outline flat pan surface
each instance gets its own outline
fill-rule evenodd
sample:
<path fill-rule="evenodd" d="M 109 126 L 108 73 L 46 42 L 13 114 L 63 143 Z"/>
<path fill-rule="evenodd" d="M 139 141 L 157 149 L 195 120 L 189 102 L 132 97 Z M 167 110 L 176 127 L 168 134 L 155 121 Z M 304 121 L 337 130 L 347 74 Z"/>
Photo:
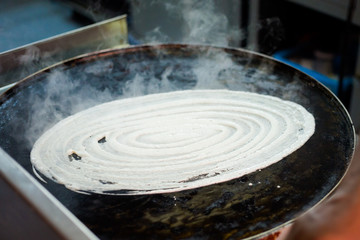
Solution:
<path fill-rule="evenodd" d="M 176 193 L 132 196 L 85 195 L 73 192 L 58 184 L 49 181 L 44 186 L 97 235 L 102 239 L 119 238 L 125 239 L 154 238 L 189 238 L 210 239 L 255 237 L 292 220 L 322 200 L 338 183 L 344 175 L 351 159 L 354 147 L 354 130 L 349 116 L 337 99 L 319 83 L 308 76 L 288 66 L 263 56 L 240 50 L 200 46 L 174 45 L 145 46 L 95 53 L 57 65 L 29 77 L 0 97 L 0 146 L 31 173 L 30 152 L 34 141 L 47 129 L 61 119 L 85 108 L 121 97 L 129 97 L 158 92 L 199 88 L 227 88 L 233 90 L 246 91 L 275 96 L 301 104 L 315 117 L 316 129 L 314 134 L 305 145 L 281 161 L 266 168 L 228 182 Z"/>

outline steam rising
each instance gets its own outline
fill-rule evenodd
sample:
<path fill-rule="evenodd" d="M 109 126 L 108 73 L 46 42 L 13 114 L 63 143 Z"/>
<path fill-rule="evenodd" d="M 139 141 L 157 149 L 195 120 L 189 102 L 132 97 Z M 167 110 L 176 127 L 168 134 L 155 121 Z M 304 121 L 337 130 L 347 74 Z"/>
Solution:
<path fill-rule="evenodd" d="M 25 136 L 28 140 L 29 144 L 32 145 L 43 131 L 48 128 L 54 123 L 59 121 L 67 116 L 100 103 L 110 101 L 113 97 L 111 93 L 107 89 L 100 91 L 90 86 L 82 85 L 80 81 L 71 81 L 71 76 L 62 71 L 55 71 L 47 76 L 48 81 L 45 87 L 45 91 L 44 96 L 39 96 L 35 93 L 31 96 L 32 108 L 32 113 L 28 129 Z M 96 64 L 90 71 L 99 74 L 97 66 Z"/>
<path fill-rule="evenodd" d="M 41 97 L 37 97 L 38 93 L 34 93 L 30 100 L 32 104 L 32 113 L 26 136 L 31 146 L 40 135 L 46 130 L 62 119 L 80 111 L 101 103 L 120 98 L 126 98 L 178 90 L 182 90 L 174 79 L 173 75 L 180 76 L 190 83 L 185 89 L 222 89 L 229 88 L 246 91 L 254 91 L 252 84 L 247 84 L 247 78 L 256 78 L 256 72 L 262 70 L 246 69 L 234 63 L 227 53 L 217 51 L 215 55 L 209 47 L 208 56 L 212 55 L 212 59 L 207 59 L 206 55 L 200 60 L 194 62 L 191 73 L 186 69 L 179 69 L 170 65 L 159 75 L 155 73 L 149 77 L 141 74 L 138 68 L 129 63 L 124 63 L 125 72 L 133 73 L 131 79 L 124 80 L 118 73 L 114 72 L 114 62 L 99 60 L 94 64 L 90 65 L 83 70 L 83 74 L 76 74 L 77 81 L 73 81 L 74 76 L 67 72 L 59 70 L 51 72 L 47 77 L 47 83 Z M 227 17 L 217 11 L 215 0 L 203 0 L 197 1 L 185 0 L 183 1 L 144 1 L 140 4 L 162 4 L 163 8 L 176 18 L 181 18 L 184 23 L 179 29 L 181 36 L 181 42 L 187 43 L 206 44 L 228 46 L 231 41 L 239 42 L 241 37 L 241 29 L 235 29 L 230 26 Z M 159 43 L 171 41 L 171 37 L 163 33 L 160 27 L 156 27 L 146 35 L 146 41 L 153 43 Z M 94 86 L 99 80 L 91 78 L 111 78 L 112 85 L 101 88 Z M 34 58 L 38 59 L 40 55 L 38 49 L 30 49 L 28 55 L 23 57 L 24 62 Z"/>
<path fill-rule="evenodd" d="M 164 7 L 168 16 L 171 16 L 172 21 L 170 26 L 175 29 L 178 33 L 172 33 L 172 36 L 160 26 L 157 26 L 145 34 L 144 42 L 157 43 L 168 43 L 173 41 L 194 44 L 209 44 L 221 46 L 235 45 L 230 42 L 238 43 L 241 40 L 242 30 L 231 25 L 226 15 L 218 10 L 217 5 L 221 5 L 221 1 L 216 4 L 214 0 L 201 0 L 197 1 L 191 0 L 185 0 L 183 1 L 160 1 L 142 2 L 143 8 L 154 5 Z M 134 9 L 136 12 L 138 9 Z"/>

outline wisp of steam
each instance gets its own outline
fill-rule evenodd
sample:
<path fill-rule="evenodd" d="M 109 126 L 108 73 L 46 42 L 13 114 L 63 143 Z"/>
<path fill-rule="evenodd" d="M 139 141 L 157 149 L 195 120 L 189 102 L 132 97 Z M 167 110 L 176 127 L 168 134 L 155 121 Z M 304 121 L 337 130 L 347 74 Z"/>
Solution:
<path fill-rule="evenodd" d="M 33 113 L 29 122 L 29 127 L 25 135 L 31 147 L 41 133 L 62 119 L 67 116 L 101 103 L 119 98 L 125 98 L 177 90 L 177 87 L 169 80 L 169 76 L 176 71 L 183 71 L 170 66 L 162 73 L 160 78 L 153 78 L 149 79 L 136 72 L 130 62 L 126 67 L 128 71 L 134 71 L 133 79 L 127 79 L 125 84 L 121 85 L 121 94 L 114 96 L 113 92 L 106 89 L 98 89 L 91 86 L 91 84 L 85 85 L 75 82 L 69 74 L 61 71 L 54 71 L 49 73 L 47 87 L 46 85 L 45 99 L 34 96 L 31 97 Z M 182 19 L 184 23 L 179 29 L 182 34 L 181 43 L 194 44 L 223 46 L 225 47 L 229 45 L 229 41 L 235 38 L 241 39 L 241 29 L 233 29 L 229 24 L 227 16 L 217 11 L 215 1 L 207 0 L 160 1 L 156 0 L 151 2 L 146 1 L 146 4 L 163 4 L 163 6 L 169 14 Z M 224 52 L 217 51 L 215 59 L 216 63 L 214 66 L 214 56 L 211 61 L 203 58 L 192 66 L 196 81 L 193 89 L 223 89 L 228 87 L 223 82 L 219 81 L 219 75 L 225 75 L 233 70 L 240 72 L 242 77 L 246 78 L 248 69 L 242 69 L 238 64 L 234 64 L 232 59 Z M 112 62 L 103 61 L 99 61 L 85 69 L 85 73 L 97 76 L 102 76 L 106 77 L 113 74 L 113 69 Z M 146 43 L 153 44 L 168 42 L 170 38 L 157 27 L 147 33 L 145 38 Z M 241 90 L 242 79 L 232 80 L 229 78 L 227 83 L 233 85 L 237 84 L 237 90 Z M 252 78 L 256 77 L 256 70 L 250 69 Z M 115 79 L 114 84 L 120 83 L 122 79 Z M 61 98 L 54 98 L 53 95 L 61 95 Z M 77 75 L 80 81 L 82 76 Z M 89 78 L 87 82 L 92 81 Z M 73 93 L 76 88 L 76 94 Z"/>

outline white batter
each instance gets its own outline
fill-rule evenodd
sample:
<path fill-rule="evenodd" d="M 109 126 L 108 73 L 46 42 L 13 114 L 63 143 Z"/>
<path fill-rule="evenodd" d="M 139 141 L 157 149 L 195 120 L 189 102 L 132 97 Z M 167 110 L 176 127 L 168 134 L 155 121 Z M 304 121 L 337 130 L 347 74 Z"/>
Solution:
<path fill-rule="evenodd" d="M 205 186 L 238 178 L 246 174 L 268 166 L 282 159 L 299 148 L 311 137 L 315 129 L 314 117 L 300 105 L 274 97 L 246 92 L 223 90 L 189 90 L 150 95 L 114 101 L 99 105 L 73 115 L 61 121 L 42 135 L 34 145 L 31 154 L 31 162 L 36 170 L 75 191 L 110 194 L 108 191 L 121 191 L 114 194 L 143 194 L 173 192 Z"/>

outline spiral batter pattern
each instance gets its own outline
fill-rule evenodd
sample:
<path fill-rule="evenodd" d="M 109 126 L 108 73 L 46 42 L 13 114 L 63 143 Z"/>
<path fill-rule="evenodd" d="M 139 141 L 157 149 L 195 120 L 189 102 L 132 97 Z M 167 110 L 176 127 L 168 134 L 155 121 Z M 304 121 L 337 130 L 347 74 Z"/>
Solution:
<path fill-rule="evenodd" d="M 118 100 L 99 105 L 73 115 L 61 121 L 43 134 L 34 144 L 31 154 L 31 161 L 35 170 L 74 191 L 107 194 L 143 194 L 173 192 L 205 186 L 238 178 L 246 174 L 268 166 L 280 160 L 302 146 L 315 131 L 315 118 L 300 105 L 274 97 L 246 92 L 223 90 L 189 90 L 149 95 L 140 97 Z"/>

